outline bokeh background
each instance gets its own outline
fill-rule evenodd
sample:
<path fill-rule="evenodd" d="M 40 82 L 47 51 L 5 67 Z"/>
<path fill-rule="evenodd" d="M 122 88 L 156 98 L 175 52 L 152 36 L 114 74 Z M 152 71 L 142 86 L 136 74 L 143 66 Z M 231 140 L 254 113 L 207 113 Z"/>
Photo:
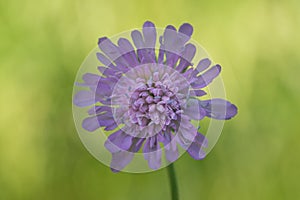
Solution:
<path fill-rule="evenodd" d="M 177 172 L 181 199 L 190 200 L 204 199 L 211 200 L 296 199 L 300 199 L 300 161 L 299 157 L 300 147 L 300 84 L 299 80 L 300 68 L 300 1 L 294 0 L 197 1 L 187 0 L 171 1 L 109 0 L 59 0 L 47 1 L 29 0 L 25 1 L 17 0 L 6 1 L 2 0 L 0 5 L 0 199 L 44 200 L 63 199 L 139 200 L 170 199 L 167 173 L 165 169 L 146 174 L 111 173 L 110 169 L 100 163 L 89 154 L 81 143 L 74 126 L 71 107 L 72 88 L 76 73 L 85 56 L 94 48 L 100 36 L 111 36 L 120 32 L 141 26 L 145 20 L 151 20 L 159 27 L 165 27 L 168 23 L 177 26 L 184 22 L 190 22 L 194 27 L 194 39 L 204 46 L 215 61 L 223 66 L 222 76 L 226 85 L 227 97 L 239 107 L 239 115 L 226 123 L 219 142 L 204 161 L 196 161 L 184 154 L 175 164 Z"/>

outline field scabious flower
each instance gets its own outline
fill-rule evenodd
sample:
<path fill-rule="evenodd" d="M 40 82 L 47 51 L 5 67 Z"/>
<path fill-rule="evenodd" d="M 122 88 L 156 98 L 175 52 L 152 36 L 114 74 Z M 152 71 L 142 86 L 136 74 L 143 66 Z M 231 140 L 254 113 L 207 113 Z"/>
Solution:
<path fill-rule="evenodd" d="M 166 160 L 172 164 L 179 156 L 179 146 L 187 151 L 194 159 L 199 160 L 205 157 L 204 149 L 208 142 L 204 135 L 192 124 L 192 120 L 200 120 L 206 117 L 222 120 L 228 120 L 237 114 L 237 107 L 224 99 L 216 99 L 202 100 L 206 93 L 203 89 L 209 84 L 220 74 L 221 66 L 212 64 L 208 58 L 202 59 L 195 67 L 192 62 L 196 52 L 196 48 L 192 43 L 188 43 L 193 32 L 193 28 L 189 23 L 182 24 L 178 30 L 170 25 L 165 28 L 162 36 L 158 37 L 155 25 L 148 21 L 144 23 L 142 31 L 136 30 L 132 31 L 131 36 L 133 43 L 125 38 L 120 38 L 116 44 L 106 37 L 99 38 L 98 45 L 102 53 L 97 53 L 97 58 L 104 66 L 98 66 L 99 74 L 86 73 L 82 76 L 83 82 L 77 84 L 87 88 L 76 93 L 74 97 L 74 104 L 80 107 L 89 107 L 88 116 L 82 121 L 82 127 L 86 130 L 92 132 L 100 128 L 112 132 L 105 142 L 105 148 L 111 152 L 112 157 L 110 167 L 115 172 L 120 171 L 130 163 L 135 153 L 142 152 L 151 169 L 158 169 L 161 165 L 162 152 L 164 151 Z M 155 48 L 158 41 L 159 49 Z"/>

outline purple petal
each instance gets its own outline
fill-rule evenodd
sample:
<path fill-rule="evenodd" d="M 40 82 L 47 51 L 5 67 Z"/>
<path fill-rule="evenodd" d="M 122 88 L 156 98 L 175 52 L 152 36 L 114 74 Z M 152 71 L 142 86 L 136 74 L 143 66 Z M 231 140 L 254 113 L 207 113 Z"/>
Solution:
<path fill-rule="evenodd" d="M 148 55 L 145 55 L 143 50 L 144 48 L 144 44 L 143 37 L 140 31 L 136 30 L 134 30 L 133 32 L 132 30 L 131 36 L 133 41 L 135 45 L 137 50 L 137 54 L 139 59 L 139 62 L 143 63 L 147 56 Z"/>
<path fill-rule="evenodd" d="M 146 43 L 144 43 L 146 48 L 155 48 L 156 38 L 156 32 L 155 25 L 151 22 L 148 21 L 144 23 L 143 28 L 144 42 Z"/>
<path fill-rule="evenodd" d="M 178 60 L 179 56 L 183 50 L 184 49 L 183 44 L 179 43 L 178 40 L 178 35 L 175 27 L 171 25 L 168 25 L 165 29 L 162 41 L 161 41 L 163 45 L 165 51 L 166 57 L 166 64 L 171 67 L 173 67 L 176 63 Z"/>
<path fill-rule="evenodd" d="M 105 129 L 108 129 L 113 130 L 112 127 L 116 128 L 117 126 L 116 122 L 114 120 L 113 116 L 111 112 L 105 112 L 95 116 L 89 117 L 83 120 L 82 125 L 83 128 L 88 131 L 92 132 L 94 131 L 100 127 L 109 127 Z"/>
<path fill-rule="evenodd" d="M 199 160 L 203 159 L 206 155 L 205 151 L 202 149 L 207 145 L 207 141 L 206 138 L 202 134 L 198 132 L 194 140 L 191 144 L 187 150 L 187 151 L 190 155 L 192 157 L 197 160 Z"/>
<path fill-rule="evenodd" d="M 118 152 L 112 153 L 112 158 L 110 166 L 112 171 L 114 172 L 118 172 L 128 165 L 131 161 L 133 158 L 134 154 L 130 152 L 126 151 L 120 151 Z"/>
<path fill-rule="evenodd" d="M 99 61 L 103 64 L 108 67 L 113 67 L 114 66 L 110 60 L 104 55 L 101 53 L 97 52 L 96 55 Z"/>
<path fill-rule="evenodd" d="M 116 85 L 116 80 L 112 78 L 101 78 L 98 82 L 97 88 L 96 91 L 97 94 L 102 97 L 105 96 L 110 96 L 112 94 L 115 83 Z"/>
<path fill-rule="evenodd" d="M 195 99 L 189 99 L 187 103 L 187 106 L 184 110 L 184 114 L 188 116 L 192 119 L 196 120 L 200 120 L 204 118 L 206 116 L 206 112 L 202 107 L 201 109 L 199 100 Z"/>
<path fill-rule="evenodd" d="M 109 78 L 113 78 L 117 77 L 117 80 L 121 74 L 122 76 L 123 71 L 122 73 L 122 70 L 118 70 L 120 69 L 115 66 L 113 68 L 109 68 L 101 66 L 98 66 L 98 69 L 102 74 L 103 75 L 106 77 Z M 101 77 L 104 78 L 103 76 Z"/>
<path fill-rule="evenodd" d="M 155 63 L 156 61 L 155 47 L 156 41 L 156 32 L 155 25 L 151 22 L 148 21 L 144 23 L 143 28 L 144 43 L 144 47 L 145 49 L 143 50 L 145 55 L 146 55 L 145 58 L 146 58 L 143 63 Z"/>
<path fill-rule="evenodd" d="M 155 136 L 147 139 L 146 140 L 143 151 L 144 155 L 144 157 L 148 162 L 149 167 L 153 169 L 158 169 L 161 165 L 161 153 L 160 146 L 159 146 L 157 138 Z"/>
<path fill-rule="evenodd" d="M 200 60 L 196 68 L 197 71 L 198 69 L 198 72 L 201 72 L 208 68 L 211 64 L 211 61 L 207 58 Z"/>
<path fill-rule="evenodd" d="M 181 40 L 185 43 L 189 40 L 193 32 L 193 28 L 190 24 L 186 23 L 185 23 L 181 25 L 179 29 L 179 36 Z"/>
<path fill-rule="evenodd" d="M 98 44 L 99 48 L 106 54 L 109 59 L 110 59 L 118 65 L 123 66 L 128 66 L 128 64 L 122 56 L 118 47 L 110 41 L 110 39 L 103 37 L 104 38 L 100 38 Z M 99 57 L 98 58 L 99 60 Z"/>
<path fill-rule="evenodd" d="M 192 95 L 194 92 L 195 95 L 199 97 L 203 96 L 207 94 L 205 91 L 198 89 L 200 90 L 192 90 Z"/>
<path fill-rule="evenodd" d="M 73 99 L 73 103 L 77 106 L 82 107 L 88 106 L 94 104 L 95 104 L 96 100 L 95 99 L 95 93 L 91 91 L 82 90 L 82 91 L 77 92 L 74 97 Z"/>
<path fill-rule="evenodd" d="M 140 31 L 136 30 L 134 30 L 133 32 L 132 30 L 131 36 L 134 43 L 137 49 L 141 49 L 144 48 L 144 43 L 142 35 Z"/>
<path fill-rule="evenodd" d="M 182 54 L 181 59 L 179 65 L 177 66 L 177 70 L 180 72 L 184 70 L 185 69 L 187 69 L 185 68 L 192 65 L 192 63 L 191 62 L 195 55 L 196 51 L 196 47 L 192 44 L 187 44 L 185 47 L 184 51 L 183 52 L 183 56 Z"/>
<path fill-rule="evenodd" d="M 189 118 L 186 118 L 185 115 L 182 115 L 180 127 L 180 129 L 177 134 L 176 136 L 179 144 L 182 145 L 180 146 L 186 150 L 187 150 L 190 145 L 196 136 L 197 132 L 197 129 L 193 126 L 189 120 Z"/>
<path fill-rule="evenodd" d="M 167 65 L 173 68 L 174 66 L 177 62 L 179 58 L 180 53 L 175 53 L 172 51 L 165 51 L 166 59 L 166 65 Z"/>
<path fill-rule="evenodd" d="M 225 119 L 226 120 L 230 119 L 236 115 L 237 113 L 237 107 L 233 104 L 230 103 L 230 102 L 223 99 L 212 99 L 210 100 L 201 101 L 200 104 L 200 105 L 204 110 L 205 108 L 206 114 L 207 112 L 206 116 L 216 119 L 223 120 Z"/>
<path fill-rule="evenodd" d="M 191 83 L 195 81 L 196 81 L 196 77 L 197 75 L 195 71 L 197 71 L 193 68 L 190 68 L 183 72 L 182 70 L 179 71 L 178 67 L 177 66 L 177 71 L 178 71 L 182 73 L 185 78 Z"/>
<path fill-rule="evenodd" d="M 99 38 L 98 44 L 100 49 L 105 53 L 107 57 L 114 61 L 115 59 L 119 57 L 119 51 L 118 47 L 111 42 L 107 37 L 101 37 L 103 38 Z"/>
<path fill-rule="evenodd" d="M 142 49 L 138 50 L 138 53 L 142 55 L 141 63 L 156 63 L 156 60 L 155 49 L 145 48 L 146 49 Z"/>
<path fill-rule="evenodd" d="M 99 128 L 100 126 L 99 122 L 96 116 L 92 117 L 90 117 L 83 120 L 82 125 L 82 127 L 86 130 L 90 132 L 92 132 Z"/>
<path fill-rule="evenodd" d="M 197 79 L 190 85 L 194 88 L 202 88 L 206 86 L 210 83 L 220 74 L 221 70 L 221 66 L 219 65 L 215 65 L 201 75 L 197 77 Z"/>
<path fill-rule="evenodd" d="M 82 78 L 84 81 L 84 85 L 87 86 L 91 87 L 95 87 L 101 78 L 99 75 L 94 74 L 90 73 L 87 73 L 83 75 Z"/>
<path fill-rule="evenodd" d="M 123 72 L 123 71 L 118 68 L 119 67 L 109 68 L 101 66 L 100 66 L 97 67 L 98 71 L 104 76 L 101 76 L 101 78 L 109 78 L 117 80 L 122 76 Z M 124 70 L 127 71 L 127 70 L 128 69 Z"/>
<path fill-rule="evenodd" d="M 174 135 L 169 131 L 167 131 L 163 134 L 162 135 L 163 141 L 165 148 L 166 159 L 170 162 L 173 162 L 177 160 L 179 155 L 177 147 L 177 143 L 175 139 L 174 140 Z"/>
<path fill-rule="evenodd" d="M 114 153 L 120 151 L 129 150 L 132 144 L 133 137 L 125 133 L 120 129 L 119 130 L 110 135 L 107 140 L 106 139 L 104 146 L 105 144 L 106 149 L 107 149 L 112 153 Z"/>
<path fill-rule="evenodd" d="M 118 46 L 119 44 L 120 51 L 122 55 L 125 59 L 130 65 L 130 67 L 134 67 L 134 66 L 138 65 L 137 54 L 136 56 L 135 51 L 132 45 L 128 40 L 124 38 L 120 38 L 118 41 Z"/>

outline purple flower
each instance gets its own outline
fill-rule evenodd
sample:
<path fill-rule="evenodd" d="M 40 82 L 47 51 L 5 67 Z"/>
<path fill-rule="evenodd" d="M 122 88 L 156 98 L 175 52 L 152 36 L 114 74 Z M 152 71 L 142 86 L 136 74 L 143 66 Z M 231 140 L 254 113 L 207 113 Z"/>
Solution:
<path fill-rule="evenodd" d="M 88 117 L 83 120 L 82 127 L 86 130 L 92 132 L 102 127 L 107 131 L 112 131 L 105 142 L 105 147 L 112 153 L 111 169 L 116 172 L 121 170 L 132 161 L 135 153 L 142 152 L 150 168 L 157 169 L 161 166 L 162 150 L 168 162 L 174 162 L 179 156 L 178 151 L 180 147 L 187 151 L 194 159 L 199 160 L 205 157 L 204 149 L 207 144 L 207 140 L 191 122 L 193 120 L 200 120 L 206 117 L 222 120 L 228 120 L 237 114 L 237 107 L 224 99 L 217 99 L 201 100 L 207 94 L 203 89 L 220 74 L 221 68 L 219 64 L 211 66 L 211 61 L 207 58 L 202 59 L 195 67 L 192 62 L 196 52 L 196 48 L 192 43 L 188 43 L 193 32 L 193 27 L 186 23 L 181 25 L 178 31 L 171 25 L 166 27 L 162 36 L 158 37 L 156 29 L 152 22 L 148 21 L 144 23 L 142 31 L 134 30 L 131 35 L 134 46 L 127 38 L 119 38 L 117 45 L 105 37 L 99 39 L 98 45 L 102 53 L 97 53 L 97 58 L 104 66 L 98 66 L 99 74 L 86 73 L 82 76 L 83 82 L 77 84 L 88 89 L 77 92 L 74 97 L 74 104 L 80 107 L 90 107 L 88 111 Z M 159 49 L 154 48 L 159 41 Z"/>

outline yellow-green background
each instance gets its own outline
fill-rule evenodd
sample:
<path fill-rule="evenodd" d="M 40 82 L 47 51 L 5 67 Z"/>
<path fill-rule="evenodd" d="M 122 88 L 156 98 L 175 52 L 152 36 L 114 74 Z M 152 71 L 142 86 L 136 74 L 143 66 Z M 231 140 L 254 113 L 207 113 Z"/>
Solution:
<path fill-rule="evenodd" d="M 95 47 L 98 36 L 111 36 L 120 32 L 141 26 L 145 20 L 152 20 L 159 28 L 171 24 L 178 26 L 184 22 L 190 22 L 194 27 L 195 32 L 193 38 L 205 47 L 215 61 L 223 66 L 222 76 L 226 85 L 228 99 L 237 104 L 239 108 L 239 114 L 232 120 L 227 122 L 217 145 L 204 161 L 195 161 L 186 154 L 175 163 L 177 172 L 181 199 L 189 200 L 204 199 L 209 200 L 300 199 L 300 162 L 299 158 L 300 146 L 300 77 L 300 0 L 277 0 L 213 1 L 183 0 L 179 1 L 163 0 L 144 1 L 138 0 L 93 0 L 89 1 L 77 0 L 55 0 L 51 1 L 27 0 L 1 0 L 0 8 L 0 199 L 19 199 L 23 200 L 40 199 L 48 200 L 59 199 L 94 199 L 109 200 L 136 199 L 140 200 L 170 199 L 167 173 L 165 169 L 150 174 L 112 174 L 110 169 L 101 164 L 88 153 L 81 143 L 74 127 L 71 108 L 72 86 L 77 71 L 81 63 L 90 50 Z"/>

